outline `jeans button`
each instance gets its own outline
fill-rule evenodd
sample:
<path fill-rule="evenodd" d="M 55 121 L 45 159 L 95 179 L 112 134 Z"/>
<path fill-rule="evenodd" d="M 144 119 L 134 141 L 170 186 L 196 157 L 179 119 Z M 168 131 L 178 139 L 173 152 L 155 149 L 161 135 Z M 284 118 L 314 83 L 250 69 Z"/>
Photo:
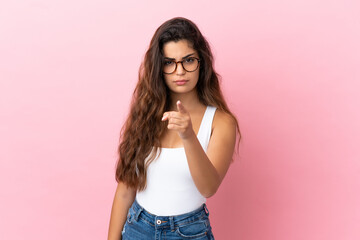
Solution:
<path fill-rule="evenodd" d="M 156 222 L 159 226 L 161 224 L 161 220 L 157 220 Z"/>

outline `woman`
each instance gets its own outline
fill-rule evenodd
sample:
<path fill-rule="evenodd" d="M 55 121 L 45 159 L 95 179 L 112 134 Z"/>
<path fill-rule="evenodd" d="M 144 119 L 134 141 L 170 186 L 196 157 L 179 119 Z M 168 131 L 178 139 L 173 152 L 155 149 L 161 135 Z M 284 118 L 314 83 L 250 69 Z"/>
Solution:
<path fill-rule="evenodd" d="M 213 57 L 208 43 L 194 23 L 184 18 L 173 18 L 162 24 L 155 32 L 139 72 L 139 80 L 135 89 L 129 115 L 124 125 L 118 150 L 119 156 L 116 172 L 116 179 L 118 183 L 112 208 L 108 239 L 202 239 L 214 239 L 209 220 L 205 200 L 215 194 L 227 171 L 232 159 L 237 133 L 240 140 L 240 133 L 237 121 L 226 105 L 221 92 L 217 75 L 213 68 Z"/>

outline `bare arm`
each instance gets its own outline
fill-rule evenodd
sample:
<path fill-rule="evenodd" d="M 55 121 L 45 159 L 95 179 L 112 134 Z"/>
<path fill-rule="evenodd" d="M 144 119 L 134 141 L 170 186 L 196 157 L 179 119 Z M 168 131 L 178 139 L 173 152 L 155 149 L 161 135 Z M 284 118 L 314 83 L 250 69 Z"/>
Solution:
<path fill-rule="evenodd" d="M 113 202 L 110 220 L 108 236 L 108 240 L 117 240 L 121 239 L 121 233 L 126 220 L 128 211 L 135 199 L 136 194 L 135 190 L 127 187 L 124 183 L 120 182 L 119 182 L 116 190 L 115 195 Z"/>
<path fill-rule="evenodd" d="M 236 138 L 236 127 L 235 122 L 228 114 L 217 112 L 215 116 L 213 132 L 208 146 L 207 153 L 205 153 L 194 132 L 190 137 L 183 139 L 185 151 L 188 161 L 190 172 L 195 184 L 202 195 L 208 198 L 215 194 L 227 172 L 231 162 L 234 150 Z"/>

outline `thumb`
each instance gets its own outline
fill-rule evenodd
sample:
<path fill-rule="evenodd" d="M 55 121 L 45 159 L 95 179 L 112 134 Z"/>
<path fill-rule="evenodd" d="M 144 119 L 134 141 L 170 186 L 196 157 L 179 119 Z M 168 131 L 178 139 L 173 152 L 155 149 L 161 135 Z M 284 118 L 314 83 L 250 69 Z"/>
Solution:
<path fill-rule="evenodd" d="M 187 113 L 187 111 L 183 105 L 182 104 L 180 100 L 178 100 L 177 103 L 177 108 L 180 113 Z"/>

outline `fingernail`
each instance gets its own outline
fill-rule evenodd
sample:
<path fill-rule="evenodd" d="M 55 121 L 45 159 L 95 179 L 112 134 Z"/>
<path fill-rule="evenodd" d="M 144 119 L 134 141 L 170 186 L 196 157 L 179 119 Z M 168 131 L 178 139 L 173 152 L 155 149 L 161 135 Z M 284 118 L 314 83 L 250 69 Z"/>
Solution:
<path fill-rule="evenodd" d="M 161 120 L 161 121 L 165 120 L 166 116 L 164 115 Z"/>

